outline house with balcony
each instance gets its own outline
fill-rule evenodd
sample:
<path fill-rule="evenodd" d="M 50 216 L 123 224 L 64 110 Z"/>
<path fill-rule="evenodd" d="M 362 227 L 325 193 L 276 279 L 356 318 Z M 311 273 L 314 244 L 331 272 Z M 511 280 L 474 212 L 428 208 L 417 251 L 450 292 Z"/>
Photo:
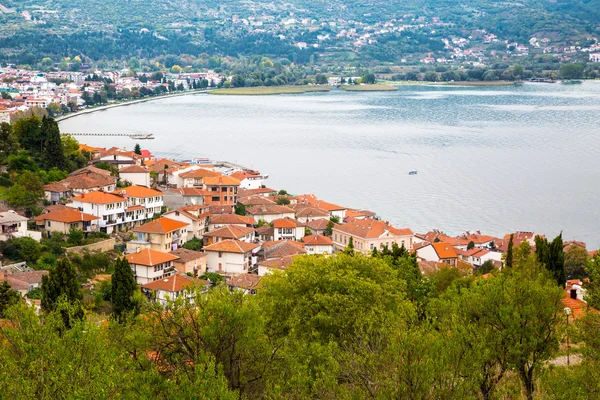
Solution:
<path fill-rule="evenodd" d="M 145 248 L 125 256 L 131 267 L 137 284 L 141 285 L 169 277 L 177 272 L 173 262 L 179 257 L 171 254 L 155 250 L 149 248 Z"/>
<path fill-rule="evenodd" d="M 231 240 L 242 241 L 248 243 L 254 242 L 255 236 L 255 229 L 253 228 L 241 227 L 233 225 L 226 225 L 226 226 L 219 228 L 215 230 L 204 233 L 203 238 L 205 246 L 220 242 L 226 240 Z"/>
<path fill-rule="evenodd" d="M 176 179 L 177 188 L 194 188 L 205 189 L 205 179 L 210 178 L 218 177 L 222 175 L 218 172 L 211 170 L 194 166 L 191 170 L 177 174 L 175 179 Z"/>
<path fill-rule="evenodd" d="M 43 214 L 35 218 L 36 225 L 42 230 L 48 233 L 55 232 L 60 232 L 65 234 L 69 233 L 71 229 L 78 229 L 84 232 L 94 232 L 98 231 L 98 223 L 99 217 L 89 214 L 84 213 L 78 209 L 66 207 L 62 209 Z"/>
<path fill-rule="evenodd" d="M 211 195 L 205 197 L 205 204 L 228 205 L 235 205 L 237 201 L 237 194 L 240 183 L 240 181 L 229 176 L 223 176 L 210 177 L 204 179 L 204 184 L 206 191 L 210 192 Z"/>
<path fill-rule="evenodd" d="M 207 257 L 206 253 L 187 249 L 182 247 L 170 252 L 173 255 L 180 257 L 173 262 L 177 270 L 182 273 L 190 273 L 197 277 L 203 275 L 206 271 L 207 265 L 206 261 Z"/>
<path fill-rule="evenodd" d="M 167 212 L 162 215 L 165 217 L 185 223 L 188 225 L 187 230 L 187 240 L 191 240 L 195 237 L 201 240 L 206 230 L 206 216 L 198 214 L 195 215 L 192 211 L 187 211 L 183 208 L 179 208 L 179 209 Z"/>
<path fill-rule="evenodd" d="M 11 211 L 0 212 L 0 241 L 5 241 L 13 238 L 30 237 L 39 242 L 41 238 L 41 233 L 36 231 L 28 231 L 28 219 L 25 217 L 20 215 L 14 211 L 10 210 Z"/>
<path fill-rule="evenodd" d="M 292 218 L 280 218 L 282 219 L 277 219 L 272 222 L 274 230 L 273 233 L 273 237 L 274 241 L 285 240 L 290 240 L 299 241 L 303 238 L 305 233 L 305 229 L 304 224 L 302 224 Z"/>
<path fill-rule="evenodd" d="M 132 222 L 132 219 L 129 220 L 125 217 L 127 212 L 131 213 L 135 211 L 137 213 L 142 213 L 141 207 L 140 209 L 125 211 L 128 207 L 128 199 L 120 195 L 115 194 L 102 191 L 96 191 L 85 193 L 71 199 L 73 201 L 67 205 L 84 213 L 98 217 L 98 229 L 103 232 L 110 234 L 116 231 L 120 231 L 127 222 Z M 142 214 L 137 217 L 142 219 Z"/>
<path fill-rule="evenodd" d="M 264 184 L 265 180 L 268 179 L 268 175 L 263 175 L 256 171 L 244 170 L 246 171 L 237 171 L 229 175 L 240 181 L 240 188 L 249 189 L 257 189 L 261 188 Z"/>
<path fill-rule="evenodd" d="M 332 239 L 335 250 L 342 250 L 347 247 L 352 237 L 354 249 L 362 253 L 367 254 L 371 252 L 376 248 L 379 250 L 385 247 L 391 248 L 395 242 L 399 247 L 404 246 L 407 250 L 412 251 L 413 247 L 414 234 L 409 228 L 396 228 L 387 222 L 383 221 L 368 219 L 361 219 L 357 220 L 353 220 L 344 224 L 335 224 L 332 230 Z"/>
<path fill-rule="evenodd" d="M 444 263 L 450 266 L 456 267 L 458 260 L 458 256 L 455 250 L 449 243 L 441 242 L 435 242 L 416 249 L 417 257 L 426 261 L 430 261 L 438 263 Z"/>
<path fill-rule="evenodd" d="M 187 242 L 187 229 L 188 225 L 184 222 L 179 221 L 164 217 L 162 217 L 140 226 L 133 229 L 134 239 L 126 244 L 128 252 L 138 251 L 139 249 L 150 248 L 159 251 L 169 252 L 177 249 Z"/>
<path fill-rule="evenodd" d="M 228 276 L 232 276 L 247 273 L 253 270 L 257 262 L 257 258 L 256 253 L 261 247 L 257 244 L 234 240 L 225 240 L 208 246 L 203 249 L 207 256 L 207 272 L 216 272 Z"/>
<path fill-rule="evenodd" d="M 126 214 L 125 213 L 124 227 L 128 228 L 138 226 L 151 219 L 156 215 L 160 215 L 164 204 L 163 199 L 164 193 L 160 191 L 144 186 L 135 185 L 120 189 L 116 192 L 127 199 L 127 206 L 125 210 Z"/>

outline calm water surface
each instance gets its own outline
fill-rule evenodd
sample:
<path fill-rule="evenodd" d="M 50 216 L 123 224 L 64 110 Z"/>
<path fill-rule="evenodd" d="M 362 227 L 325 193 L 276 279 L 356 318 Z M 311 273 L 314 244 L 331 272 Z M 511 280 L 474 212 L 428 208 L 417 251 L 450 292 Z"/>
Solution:
<path fill-rule="evenodd" d="M 588 248 L 598 248 L 600 242 L 600 82 L 586 82 L 580 85 L 542 84 L 492 88 L 405 86 L 396 92 L 350 93 L 335 91 L 328 93 L 272 96 L 219 96 L 200 94 L 152 101 L 85 115 L 61 122 L 61 130 L 68 132 L 154 133 L 156 140 L 139 142 L 158 156 L 181 159 L 200 157 L 237 162 L 269 174 L 268 186 L 296 193 L 314 193 L 326 200 L 350 207 L 370 209 L 399 226 L 407 226 L 418 232 L 438 228 L 452 234 L 478 229 L 498 236 L 514 230 L 531 230 L 553 236 L 562 230 L 566 239 L 576 238 L 588 242 Z M 81 141 L 96 146 L 134 146 L 130 138 L 80 137 Z M 418 170 L 418 176 L 408 176 L 409 170 Z"/>

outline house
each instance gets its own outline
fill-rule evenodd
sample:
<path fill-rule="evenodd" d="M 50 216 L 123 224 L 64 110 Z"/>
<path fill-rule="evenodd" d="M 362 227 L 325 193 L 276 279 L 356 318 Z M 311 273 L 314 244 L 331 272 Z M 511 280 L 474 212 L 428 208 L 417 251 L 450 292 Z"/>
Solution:
<path fill-rule="evenodd" d="M 308 204 L 314 207 L 325 211 L 329 213 L 330 217 L 337 217 L 341 221 L 343 221 L 346 215 L 346 208 L 335 204 L 326 202 L 318 199 L 314 194 L 309 194 L 305 195 L 297 196 L 298 204 Z"/>
<path fill-rule="evenodd" d="M 120 230 L 124 223 L 128 221 L 126 217 L 126 209 L 128 206 L 128 200 L 124 197 L 116 194 L 100 191 L 85 193 L 72 198 L 72 203 L 67 204 L 71 207 L 79 210 L 85 213 L 99 218 L 98 222 L 98 226 L 101 231 L 109 234 Z M 129 221 L 132 221 L 130 216 Z"/>
<path fill-rule="evenodd" d="M 0 271 L 0 283 L 6 280 L 13 290 L 20 291 L 21 295 L 25 295 L 34 289 L 41 287 L 42 281 L 42 277 L 49 274 L 49 271 L 43 270 L 37 270 L 33 271 L 28 271 L 8 273 L 4 271 Z"/>
<path fill-rule="evenodd" d="M 206 190 L 212 194 L 209 196 L 205 197 L 205 204 L 231 205 L 235 205 L 237 201 L 237 194 L 240 183 L 240 181 L 229 176 L 217 176 L 204 179 L 204 185 Z"/>
<path fill-rule="evenodd" d="M 135 239 L 127 243 L 127 251 L 136 251 L 140 249 L 149 248 L 159 251 L 163 251 L 167 252 L 177 249 L 187 241 L 187 224 L 183 222 L 164 217 L 162 217 L 140 226 L 133 229 Z"/>
<path fill-rule="evenodd" d="M 209 216 L 209 221 L 208 230 L 211 231 L 225 226 L 230 225 L 241 227 L 250 227 L 254 226 L 256 222 L 253 218 L 235 214 L 214 214 Z"/>
<path fill-rule="evenodd" d="M 132 185 L 136 185 L 150 187 L 152 183 L 151 181 L 150 172 L 147 168 L 140 166 L 136 165 L 132 165 L 123 168 L 119 170 L 119 176 L 121 180 L 128 182 Z"/>
<path fill-rule="evenodd" d="M 41 233 L 39 232 L 28 230 L 28 219 L 11 210 L 8 211 L 0 212 L 0 241 L 5 241 L 13 238 L 30 237 L 37 241 L 41 241 Z"/>
<path fill-rule="evenodd" d="M 459 253 L 459 257 L 461 260 L 471 264 L 477 267 L 481 266 L 484 263 L 489 260 L 495 264 L 502 265 L 502 253 L 485 249 L 475 247 L 469 250 L 459 251 L 461 250 L 456 250 L 457 253 Z"/>
<path fill-rule="evenodd" d="M 11 123 L 10 116 L 10 110 L 6 109 L 8 108 L 0 107 L 0 123 L 5 123 L 9 124 Z"/>
<path fill-rule="evenodd" d="M 186 249 L 182 247 L 175 250 L 169 253 L 179 258 L 173 261 L 178 272 L 185 273 L 190 273 L 197 277 L 203 275 L 206 271 L 207 263 L 206 261 L 207 257 L 206 253 Z"/>
<path fill-rule="evenodd" d="M 264 188 L 260 187 L 262 188 L 251 189 L 247 189 L 243 190 L 243 192 L 244 196 L 259 195 L 265 197 L 273 196 L 279 193 L 275 190 L 270 188 Z M 241 188 L 240 190 L 240 196 L 242 193 Z"/>
<path fill-rule="evenodd" d="M 329 221 L 330 217 L 330 212 L 312 206 L 307 204 L 295 204 L 290 206 L 295 212 L 295 218 L 299 221 L 306 223 L 315 220 L 324 219 Z"/>
<path fill-rule="evenodd" d="M 135 185 L 120 189 L 117 194 L 121 195 L 127 199 L 127 206 L 125 210 L 125 218 L 122 227 L 133 227 L 138 226 L 151 219 L 156 215 L 160 215 L 162 211 L 164 193 L 160 191 L 144 186 Z"/>
<path fill-rule="evenodd" d="M 252 195 L 243 197 L 238 196 L 238 204 L 241 204 L 247 207 L 257 206 L 262 205 L 275 205 L 276 203 L 275 201 L 268 197 L 257 195 Z"/>
<path fill-rule="evenodd" d="M 102 162 L 106 162 L 115 166 L 119 170 L 125 167 L 133 165 L 139 165 L 141 162 L 141 158 L 135 152 L 123 150 L 113 147 L 105 151 L 101 151 L 98 157 L 91 161 L 95 164 Z"/>
<path fill-rule="evenodd" d="M 349 220 L 352 219 L 373 219 L 376 217 L 376 213 L 366 210 L 346 209 L 345 219 Z"/>
<path fill-rule="evenodd" d="M 266 205 L 262 206 L 255 206 L 251 207 L 246 210 L 246 215 L 255 219 L 256 222 L 262 220 L 268 223 L 270 223 L 277 219 L 286 218 L 294 218 L 295 214 L 294 210 L 286 206 L 276 205 Z"/>
<path fill-rule="evenodd" d="M 101 170 L 103 173 L 95 172 L 96 168 L 94 170 L 88 169 L 81 169 L 79 173 L 74 173 L 60 181 L 46 185 L 44 188 L 46 200 L 53 204 L 66 201 L 72 197 L 95 191 L 113 192 L 116 188 L 116 182 L 117 178 L 104 173 L 108 171 Z"/>
<path fill-rule="evenodd" d="M 299 256 L 298 254 L 294 255 L 291 255 L 265 260 L 258 262 L 258 275 L 263 276 L 277 270 L 282 271 L 286 269 L 290 265 L 291 265 L 295 258 Z"/>
<path fill-rule="evenodd" d="M 98 230 L 98 223 L 99 217 L 89 214 L 87 214 L 77 209 L 66 207 L 64 209 L 58 210 L 43 214 L 35 218 L 36 225 L 40 228 L 49 233 L 52 232 L 60 232 L 65 234 L 69 233 L 71 229 L 78 229 L 84 232 L 94 232 Z"/>
<path fill-rule="evenodd" d="M 208 197 L 211 197 L 213 194 L 203 189 L 193 188 L 183 188 L 171 189 L 168 191 L 171 196 L 175 195 L 182 198 L 172 199 L 170 203 L 166 205 L 170 208 L 178 208 L 184 205 L 200 205 L 209 204 L 204 200 Z"/>
<path fill-rule="evenodd" d="M 161 279 L 146 283 L 141 285 L 142 292 L 150 299 L 165 305 L 169 302 L 179 298 L 183 298 L 192 302 L 196 294 L 193 289 L 199 287 L 204 292 L 208 291 L 209 282 L 188 276 L 184 274 L 176 274 Z"/>
<path fill-rule="evenodd" d="M 233 277 L 227 282 L 227 284 L 231 290 L 242 290 L 246 294 L 256 294 L 256 290 L 260 281 L 261 277 L 255 274 L 246 273 L 244 274 L 240 274 Z"/>
<path fill-rule="evenodd" d="M 263 243 L 259 252 L 259 257 L 261 260 L 265 260 L 273 258 L 278 258 L 286 256 L 301 254 L 307 254 L 303 243 L 298 242 L 290 240 L 283 240 L 281 241 L 277 241 L 267 242 Z"/>
<path fill-rule="evenodd" d="M 249 189 L 258 189 L 263 187 L 264 182 L 268 177 L 268 175 L 263 175 L 256 171 L 244 170 L 246 171 L 238 171 L 230 174 L 230 176 L 240 181 L 240 188 Z"/>
<path fill-rule="evenodd" d="M 154 250 L 150 248 L 145 248 L 125 256 L 129 263 L 133 271 L 136 283 L 141 285 L 171 276 L 176 273 L 174 262 L 178 257 L 174 255 L 165 252 Z"/>
<path fill-rule="evenodd" d="M 307 222 L 306 225 L 311 231 L 314 234 L 324 235 L 326 229 L 330 222 L 330 220 L 328 219 L 315 219 L 317 220 L 312 220 Z"/>
<path fill-rule="evenodd" d="M 307 253 L 310 254 L 332 254 L 334 249 L 332 239 L 328 237 L 316 234 L 314 235 L 305 236 L 302 240 Z"/>
<path fill-rule="evenodd" d="M 253 228 L 241 227 L 233 225 L 226 225 L 225 227 L 219 228 L 215 230 L 204 233 L 203 238 L 205 246 L 225 240 L 229 240 L 234 239 L 239 241 L 243 241 L 249 243 L 253 242 L 254 238 L 255 229 Z"/>
<path fill-rule="evenodd" d="M 305 235 L 305 230 L 304 225 L 295 220 L 291 218 L 280 218 L 282 219 L 277 219 L 272 222 L 274 230 L 274 239 L 272 239 L 276 241 L 283 240 L 291 240 L 300 241 Z"/>
<path fill-rule="evenodd" d="M 442 242 L 436 242 L 422 247 L 416 250 L 417 256 L 422 259 L 428 261 L 438 262 L 442 262 L 455 267 L 457 266 L 458 257 L 455 250 L 450 244 Z"/>
<path fill-rule="evenodd" d="M 187 242 L 195 237 L 201 239 L 206 230 L 206 216 L 197 213 L 195 214 L 191 211 L 186 211 L 185 208 L 180 208 L 163 214 L 163 217 L 165 217 L 185 223 L 188 225 L 187 230 Z"/>
<path fill-rule="evenodd" d="M 275 229 L 271 226 L 267 224 L 266 224 L 256 229 L 256 235 L 259 239 L 259 240 L 263 242 L 267 242 L 274 241 L 274 233 Z"/>
<path fill-rule="evenodd" d="M 260 245 L 236 240 L 225 240 L 209 245 L 203 249 L 207 255 L 207 271 L 212 272 L 216 272 L 230 276 L 250 272 L 254 267 L 257 261 L 255 253 L 260 247 Z"/>
<path fill-rule="evenodd" d="M 194 188 L 205 189 L 205 179 L 218 177 L 223 175 L 218 172 L 212 170 L 201 168 L 197 166 L 193 166 L 189 171 L 183 172 L 175 174 L 173 179 L 175 182 L 170 183 L 176 183 L 177 188 Z"/>
<path fill-rule="evenodd" d="M 401 247 L 404 246 L 407 250 L 412 251 L 414 234 L 409 228 L 396 228 L 387 222 L 369 219 L 359 219 L 350 221 L 344 224 L 335 224 L 332 230 L 332 236 L 334 247 L 338 250 L 342 250 L 347 247 L 352 237 L 353 245 L 355 250 L 366 254 L 372 252 L 374 248 L 381 249 L 385 247 L 391 248 L 394 243 Z"/>

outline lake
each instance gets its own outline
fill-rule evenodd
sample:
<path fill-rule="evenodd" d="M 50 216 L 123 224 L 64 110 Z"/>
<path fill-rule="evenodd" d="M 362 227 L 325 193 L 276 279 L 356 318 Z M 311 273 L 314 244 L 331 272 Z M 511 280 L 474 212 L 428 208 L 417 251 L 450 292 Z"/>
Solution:
<path fill-rule="evenodd" d="M 586 241 L 590 250 L 600 247 L 600 81 L 580 84 L 528 84 L 504 87 L 402 86 L 398 92 L 345 92 L 337 90 L 326 93 L 267 96 L 220 96 L 200 94 L 163 99 L 120 107 L 79 116 L 60 123 L 62 132 L 153 133 L 157 139 L 138 142 L 157 156 L 184 159 L 199 157 L 236 162 L 270 175 L 267 186 L 295 193 L 315 193 L 319 198 L 349 207 L 369 209 L 400 227 L 409 227 L 416 233 L 438 228 L 451 235 L 474 229 L 497 236 L 518 230 L 533 231 L 553 236 L 562 231 L 564 238 Z M 131 150 L 136 142 L 129 138 L 99 137 L 76 137 L 83 142 L 97 147 L 126 146 Z M 408 175 L 409 170 L 418 170 L 418 175 Z"/>

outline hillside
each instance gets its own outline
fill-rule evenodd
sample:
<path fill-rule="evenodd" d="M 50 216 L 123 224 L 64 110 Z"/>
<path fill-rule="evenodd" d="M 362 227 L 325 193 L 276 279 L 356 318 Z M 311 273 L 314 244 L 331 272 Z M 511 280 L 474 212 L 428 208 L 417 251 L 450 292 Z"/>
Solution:
<path fill-rule="evenodd" d="M 360 59 L 393 62 L 406 55 L 433 52 L 443 55 L 443 38 L 462 37 L 476 39 L 478 35 L 494 34 L 500 42 L 528 43 L 533 38 L 541 38 L 554 45 L 585 44 L 600 34 L 600 0 L 524 0 L 519 2 L 479 0 L 464 1 L 444 0 L 411 0 L 392 2 L 377 0 L 329 0 L 290 0 L 286 2 L 191 0 L 0 0 L 0 59 L 20 63 L 34 63 L 46 56 L 57 58 L 80 55 L 93 59 L 126 59 L 132 56 L 151 58 L 169 54 L 249 55 L 262 54 L 300 58 L 299 62 L 308 60 L 311 53 L 318 53 L 327 59 L 351 62 L 357 55 Z M 297 42 L 307 42 L 309 51 L 305 51 Z M 486 46 L 498 50 L 503 46 Z M 358 54 L 349 57 L 348 52 Z"/>

